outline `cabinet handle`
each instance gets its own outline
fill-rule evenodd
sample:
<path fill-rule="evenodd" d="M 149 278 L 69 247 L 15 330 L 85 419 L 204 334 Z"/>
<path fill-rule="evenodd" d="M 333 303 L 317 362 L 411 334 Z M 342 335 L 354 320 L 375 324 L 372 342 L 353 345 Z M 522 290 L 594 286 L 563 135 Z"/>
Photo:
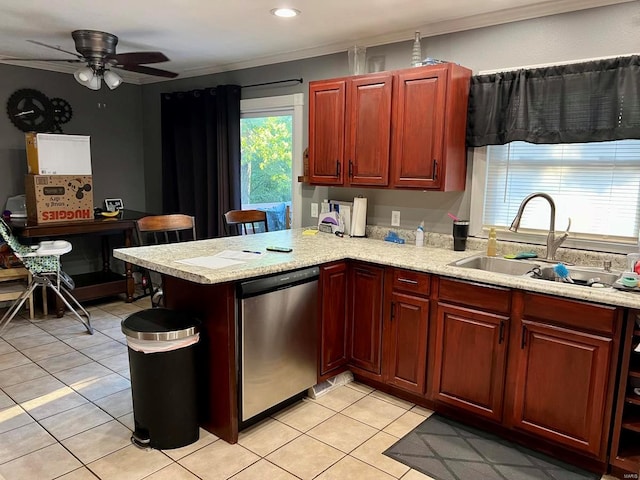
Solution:
<path fill-rule="evenodd" d="M 418 283 L 419 282 L 414 280 L 403 278 L 397 278 L 398 282 L 406 283 L 408 284 L 417 285 Z"/>
<path fill-rule="evenodd" d="M 499 340 L 498 344 L 500 344 L 503 342 L 504 338 L 504 321 L 502 320 L 500 321 L 499 330 Z"/>
<path fill-rule="evenodd" d="M 353 164 L 351 160 L 349 160 L 349 166 L 348 175 L 349 177 L 353 177 Z"/>
<path fill-rule="evenodd" d="M 391 302 L 391 307 L 390 320 L 393 321 L 395 317 L 395 302 Z"/>
<path fill-rule="evenodd" d="M 339 161 L 340 160 L 336 160 L 336 176 L 339 177 L 340 177 L 341 169 L 341 165 Z"/>
<path fill-rule="evenodd" d="M 437 178 L 437 161 L 435 158 L 433 161 L 433 180 L 436 180 Z"/>
<path fill-rule="evenodd" d="M 524 348 L 526 345 L 526 340 L 527 330 L 525 325 L 523 325 L 521 335 L 522 335 L 521 340 L 521 349 L 525 349 Z"/>

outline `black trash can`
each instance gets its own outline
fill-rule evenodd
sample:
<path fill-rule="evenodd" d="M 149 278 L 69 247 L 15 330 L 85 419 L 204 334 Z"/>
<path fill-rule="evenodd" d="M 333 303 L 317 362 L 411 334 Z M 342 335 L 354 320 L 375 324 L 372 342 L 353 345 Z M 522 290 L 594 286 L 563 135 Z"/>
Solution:
<path fill-rule="evenodd" d="M 135 313 L 122 321 L 122 330 L 127 339 L 134 413 L 135 430 L 131 439 L 135 445 L 160 449 L 169 449 L 181 447 L 197 441 L 199 437 L 199 430 L 197 406 L 196 351 L 199 338 L 199 320 L 185 313 L 163 308 L 152 308 Z"/>

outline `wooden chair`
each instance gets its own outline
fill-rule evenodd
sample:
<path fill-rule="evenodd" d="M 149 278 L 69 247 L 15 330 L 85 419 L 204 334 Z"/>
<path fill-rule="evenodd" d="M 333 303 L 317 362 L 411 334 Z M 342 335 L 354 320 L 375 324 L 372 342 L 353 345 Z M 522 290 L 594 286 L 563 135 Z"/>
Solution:
<path fill-rule="evenodd" d="M 154 245 L 173 243 L 196 239 L 195 218 L 191 216 L 182 214 L 168 214 L 166 215 L 158 215 L 148 216 L 141 218 L 136 221 L 136 232 L 139 245 Z M 161 306 L 163 302 L 163 294 L 160 280 L 156 280 L 156 286 L 155 287 L 149 271 L 143 269 L 142 278 L 144 293 L 142 296 L 150 295 L 153 308 Z"/>
<path fill-rule="evenodd" d="M 230 235 L 245 235 L 269 231 L 268 230 L 266 212 L 258 210 L 232 210 L 227 212 L 223 215 L 225 226 L 225 231 Z"/>

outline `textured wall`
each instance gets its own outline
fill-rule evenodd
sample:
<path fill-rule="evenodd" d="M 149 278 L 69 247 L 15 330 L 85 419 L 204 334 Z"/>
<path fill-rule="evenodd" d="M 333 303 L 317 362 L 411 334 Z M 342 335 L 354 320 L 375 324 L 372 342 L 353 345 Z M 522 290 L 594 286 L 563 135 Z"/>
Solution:
<path fill-rule="evenodd" d="M 422 44 L 423 55 L 452 61 L 471 68 L 474 73 L 487 70 L 567 61 L 605 56 L 623 55 L 640 52 L 640 1 L 478 29 L 453 34 L 424 38 Z M 226 83 L 249 84 L 302 76 L 306 83 L 292 87 L 260 88 L 243 90 L 243 98 L 249 98 L 302 92 L 308 94 L 308 81 L 334 77 L 348 74 L 347 54 L 343 53 L 268 66 L 143 86 L 143 101 L 145 114 L 144 137 L 145 164 L 147 180 L 147 204 L 150 209 L 161 209 L 161 189 L 159 166 L 160 154 L 159 97 L 161 92 L 186 90 Z M 315 223 L 310 216 L 310 203 L 327 198 L 349 200 L 359 193 L 369 197 L 368 223 L 390 225 L 391 210 L 401 210 L 401 226 L 413 228 L 423 219 L 429 231 L 449 233 L 451 222 L 445 214 L 449 211 L 463 217 L 468 216 L 470 207 L 470 181 L 464 193 L 448 193 L 314 187 L 303 187 L 303 226 Z M 386 69 L 407 68 L 410 63 L 412 41 L 367 48 L 367 56 L 384 55 Z M 306 137 L 308 105 L 305 105 L 305 147 L 308 143 Z"/>
<path fill-rule="evenodd" d="M 105 87 L 98 91 L 89 90 L 76 82 L 72 75 L 0 64 L 0 97 L 3 112 L 0 116 L 0 194 L 0 205 L 4 208 L 7 196 L 24 193 L 23 177 L 27 171 L 24 134 L 13 125 L 7 116 L 5 107 L 8 98 L 14 91 L 24 88 L 36 89 L 50 98 L 59 97 L 68 101 L 73 109 L 73 116 L 70 122 L 62 126 L 65 133 L 91 136 L 92 165 L 94 186 L 94 201 L 98 206 L 105 197 L 122 198 L 126 207 L 143 210 L 145 206 L 145 189 L 142 132 L 143 121 L 141 95 L 141 87 L 125 84 L 112 91 Z M 107 108 L 98 108 L 98 103 L 104 104 Z"/>
<path fill-rule="evenodd" d="M 92 167 L 95 205 L 99 206 L 108 197 L 122 198 L 126 208 L 145 210 L 145 176 L 143 160 L 143 151 L 141 86 L 124 84 L 112 91 L 105 87 L 98 91 L 92 91 L 78 84 L 72 75 L 0 64 L 0 99 L 2 106 L 0 117 L 0 208 L 4 209 L 6 197 L 24 193 L 24 176 L 27 172 L 24 133 L 16 128 L 8 118 L 5 107 L 8 97 L 18 89 L 28 88 L 39 90 L 50 98 L 59 97 L 68 101 L 73 109 L 73 119 L 62 127 L 65 133 L 91 136 Z M 102 265 L 96 253 L 100 251 L 97 237 L 77 237 L 72 239 L 74 250 L 63 258 L 65 268 L 70 274 L 99 269 Z M 105 104 L 107 108 L 98 108 L 98 103 Z M 113 238 L 114 245 L 121 239 Z"/>

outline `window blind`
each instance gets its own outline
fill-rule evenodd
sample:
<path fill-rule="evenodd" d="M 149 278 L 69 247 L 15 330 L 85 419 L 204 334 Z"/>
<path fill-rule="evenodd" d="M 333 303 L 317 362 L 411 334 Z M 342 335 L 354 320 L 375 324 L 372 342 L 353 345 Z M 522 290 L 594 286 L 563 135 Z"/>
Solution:
<path fill-rule="evenodd" d="M 484 226 L 509 227 L 517 212 L 521 202 L 529 193 L 544 192 L 552 196 L 556 205 L 556 230 L 560 231 L 566 228 L 568 217 L 572 220 L 571 232 L 573 237 L 637 243 L 639 231 L 640 193 L 640 140 L 621 140 L 608 142 L 561 144 L 532 144 L 524 142 L 513 142 L 503 145 L 488 146 L 487 155 L 487 179 L 483 215 Z M 550 209 L 548 201 L 537 197 L 526 206 L 520 229 L 547 231 L 549 227 Z"/>

